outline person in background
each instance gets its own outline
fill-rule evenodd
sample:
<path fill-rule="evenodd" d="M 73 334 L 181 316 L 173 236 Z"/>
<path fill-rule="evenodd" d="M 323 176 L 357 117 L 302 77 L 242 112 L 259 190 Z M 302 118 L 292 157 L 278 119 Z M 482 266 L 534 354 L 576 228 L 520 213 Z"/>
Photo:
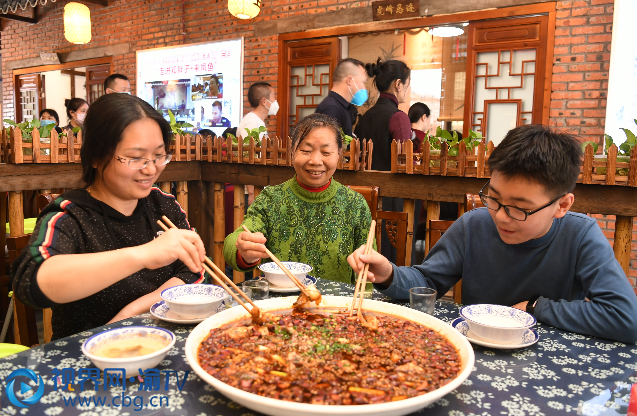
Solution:
<path fill-rule="evenodd" d="M 58 134 L 63 132 L 59 125 L 60 125 L 58 113 L 52 109 L 42 109 L 39 114 L 39 119 L 42 126 L 45 126 L 51 124 L 55 124 L 55 129 Z"/>
<path fill-rule="evenodd" d="M 88 103 L 84 99 L 80 98 L 74 98 L 70 99 L 66 99 L 65 102 L 67 116 L 69 120 L 69 124 L 64 129 L 71 130 L 77 127 L 82 127 L 85 118 L 89 107 Z"/>
<path fill-rule="evenodd" d="M 410 108 L 408 114 L 411 123 L 412 135 L 412 140 L 414 143 L 414 152 L 420 152 L 422 144 L 427 137 L 431 119 L 430 116 L 430 110 L 428 106 L 421 102 L 416 102 Z"/>
<path fill-rule="evenodd" d="M 274 90 L 270 84 L 265 82 L 258 82 L 251 85 L 248 91 L 248 101 L 253 110 L 245 115 L 238 126 L 237 133 L 237 137 L 246 137 L 248 134 L 246 129 L 252 129 L 260 127 L 265 127 L 265 121 L 268 116 L 277 114 L 279 107 L 278 103 L 276 99 Z M 265 132 L 260 134 L 260 138 L 268 134 Z"/>
<path fill-rule="evenodd" d="M 105 94 L 116 93 L 120 93 L 131 94 L 131 88 L 129 80 L 125 75 L 121 74 L 113 74 L 104 79 L 104 90 Z"/>
<path fill-rule="evenodd" d="M 198 131 L 198 134 L 202 136 L 204 138 L 215 138 L 216 136 L 216 135 L 212 130 L 208 129 L 202 129 Z"/>
<path fill-rule="evenodd" d="M 153 186 L 171 158 L 167 151 L 172 139 L 170 124 L 147 103 L 139 98 L 122 94 L 110 94 L 98 98 L 89 110 L 83 130 L 85 136 L 81 150 L 82 178 L 86 188 L 65 192 L 41 212 L 28 246 L 12 265 L 12 285 L 15 295 L 26 304 L 36 308 L 53 308 L 53 340 L 147 312 L 152 304 L 159 301 L 161 290 L 186 283 L 199 283 L 203 281 L 202 266 L 206 251 L 201 240 L 191 228 L 183 211 L 172 195 L 166 194 Z M 156 222 L 166 215 L 178 228 L 164 232 Z"/>
<path fill-rule="evenodd" d="M 313 114 L 301 119 L 292 133 L 292 163 L 296 174 L 293 178 L 279 185 L 266 187 L 249 207 L 243 223 L 253 233 L 247 233 L 240 226 L 224 240 L 224 258 L 235 270 L 246 271 L 254 269 L 262 259 L 268 259 L 266 247 L 281 260 L 301 262 L 311 265 L 316 276 L 329 280 L 351 283 L 354 275 L 346 260 L 350 252 L 366 242 L 372 219 L 369 208 L 363 196 L 335 181 L 333 176 L 342 153 L 343 142 L 340 126 L 336 120 L 323 114 Z"/>
<path fill-rule="evenodd" d="M 374 78 L 374 83 L 381 93 L 375 105 L 368 110 L 360 119 L 356 128 L 356 136 L 362 139 L 372 139 L 374 150 L 371 170 L 391 171 L 391 145 L 392 139 L 402 143 L 411 139 L 411 123 L 408 115 L 398 109 L 398 105 L 408 101 L 410 93 L 410 70 L 404 62 L 396 60 L 390 60 L 383 62 L 379 57 L 377 63 L 366 64 L 365 67 L 368 75 Z"/>
<path fill-rule="evenodd" d="M 366 89 L 366 84 L 368 77 L 363 62 L 352 58 L 346 58 L 341 61 L 334 70 L 333 77 L 333 86 L 327 97 L 317 106 L 316 113 L 324 114 L 334 118 L 338 121 L 345 135 L 353 136 L 352 128 L 353 122 L 352 114 L 357 112 L 352 111 L 352 104 L 357 107 L 362 105 L 368 100 L 368 93 Z"/>
<path fill-rule="evenodd" d="M 221 93 L 219 80 L 217 75 L 212 75 L 210 80 L 209 87 L 209 93 L 211 97 L 221 97 Z"/>
<path fill-rule="evenodd" d="M 474 209 L 462 215 L 444 234 L 431 250 L 421 265 L 412 267 L 397 267 L 374 251 L 364 256 L 364 245 L 347 258 L 354 270 L 360 270 L 364 263 L 369 263 L 369 277 L 377 289 L 389 297 L 404 299 L 409 298 L 409 288 L 421 286 L 436 288 L 439 298 L 462 278 L 462 304 L 498 304 L 514 307 L 534 315 L 539 322 L 569 331 L 633 344 L 637 342 L 637 298 L 609 243 L 595 219 L 586 215 L 569 211 L 575 201 L 573 192 L 580 172 L 582 153 L 580 142 L 570 134 L 554 132 L 542 125 L 523 125 L 509 131 L 490 156 L 488 162 L 491 178 L 480 190 L 479 195 L 485 207 Z"/>
<path fill-rule="evenodd" d="M 218 100 L 213 102 L 212 107 L 212 117 L 209 121 L 212 123 L 212 127 L 230 127 L 230 121 L 226 118 L 222 116 L 222 103 Z"/>

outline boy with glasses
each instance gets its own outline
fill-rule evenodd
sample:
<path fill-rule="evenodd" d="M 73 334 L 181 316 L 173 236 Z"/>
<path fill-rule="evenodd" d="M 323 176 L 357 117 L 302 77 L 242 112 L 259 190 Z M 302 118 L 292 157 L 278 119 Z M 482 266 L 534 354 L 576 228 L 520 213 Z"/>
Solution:
<path fill-rule="evenodd" d="M 434 288 L 440 297 L 462 278 L 462 304 L 490 303 L 511 306 L 532 313 L 540 322 L 569 331 L 631 343 L 637 342 L 637 298 L 614 254 L 611 246 L 593 218 L 569 211 L 574 201 L 573 191 L 580 171 L 582 152 L 578 140 L 567 134 L 554 132 L 542 125 L 525 125 L 511 130 L 489 158 L 491 178 L 479 193 L 486 208 L 474 209 L 461 216 L 430 251 L 421 265 L 412 267 L 396 267 L 375 251 L 365 256 L 361 247 L 347 259 L 356 272 L 366 263 L 370 263 L 369 278 L 384 294 L 394 298 L 408 298 L 410 287 L 427 286 Z"/>

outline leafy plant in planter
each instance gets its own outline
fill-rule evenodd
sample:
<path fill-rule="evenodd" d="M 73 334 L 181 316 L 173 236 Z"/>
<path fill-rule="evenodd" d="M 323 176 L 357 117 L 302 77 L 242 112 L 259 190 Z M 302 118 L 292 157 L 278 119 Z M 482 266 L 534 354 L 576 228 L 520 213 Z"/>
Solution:
<path fill-rule="evenodd" d="M 34 129 L 37 129 L 41 138 L 51 138 L 51 132 L 56 126 L 53 124 L 42 126 L 39 120 L 35 119 L 30 121 L 26 121 L 19 123 L 15 123 L 13 120 L 7 119 L 2 120 L 11 126 L 12 126 L 21 130 L 22 138 L 23 142 L 32 143 L 32 134 Z M 25 149 L 24 155 L 32 155 L 32 149 Z M 72 129 L 73 134 L 81 131 L 81 127 L 76 127 Z M 41 149 L 42 154 L 48 155 L 50 151 L 47 149 Z M 6 130 L 7 136 L 10 141 L 10 132 L 8 127 Z M 66 137 L 68 133 L 64 132 L 57 137 Z"/>
<path fill-rule="evenodd" d="M 435 136 L 429 135 L 426 140 L 430 143 L 433 154 L 439 154 L 443 142 L 447 143 L 449 156 L 458 156 L 460 141 L 464 142 L 467 150 L 472 154 L 474 150 L 482 141 L 482 134 L 474 131 L 470 129 L 467 137 L 460 139 L 456 131 L 450 132 L 439 127 L 437 127 Z M 430 166 L 439 166 L 439 160 L 430 160 Z M 448 167 L 457 167 L 457 161 L 448 161 Z"/>
<path fill-rule="evenodd" d="M 260 127 L 252 129 L 244 128 L 248 134 L 242 138 L 242 141 L 244 148 L 248 147 L 250 143 L 250 139 L 253 138 L 257 146 L 261 146 L 261 142 L 260 135 L 262 133 L 267 132 L 267 128 L 263 126 L 258 126 Z M 238 145 L 238 138 L 231 134 L 227 135 L 232 139 L 232 143 Z M 249 156 L 247 151 L 243 151 L 243 158 L 248 158 Z M 237 156 L 237 152 L 233 152 L 233 156 Z"/>
<path fill-rule="evenodd" d="M 618 162 L 629 163 L 632 150 L 637 143 L 637 137 L 632 131 L 626 128 L 621 128 L 624 132 L 627 140 L 618 146 L 617 159 Z M 613 145 L 614 141 L 610 135 L 604 133 L 604 155 L 595 155 L 594 157 L 599 161 L 606 161 L 609 149 Z M 582 142 L 582 151 L 585 151 L 586 146 L 589 144 L 593 147 L 594 154 L 598 152 L 598 143 L 591 141 Z M 621 176 L 628 176 L 628 169 L 622 168 L 616 168 L 616 175 Z M 604 175 L 606 172 L 606 167 L 597 167 L 596 170 L 598 174 Z M 634 119 L 635 124 L 637 125 L 637 119 Z"/>
<path fill-rule="evenodd" d="M 172 130 L 173 135 L 177 135 L 178 134 L 182 136 L 186 134 L 189 134 L 183 129 L 187 128 L 191 128 L 194 127 L 194 126 L 186 122 L 177 121 L 174 115 L 171 110 L 168 110 L 168 115 L 169 113 L 171 132 Z M 174 136 L 173 139 L 174 141 Z"/>

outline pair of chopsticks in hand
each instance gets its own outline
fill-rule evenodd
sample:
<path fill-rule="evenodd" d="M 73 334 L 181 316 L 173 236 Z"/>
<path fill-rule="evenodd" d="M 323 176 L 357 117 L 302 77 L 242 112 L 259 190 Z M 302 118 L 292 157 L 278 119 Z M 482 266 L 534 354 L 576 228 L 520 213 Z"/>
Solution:
<path fill-rule="evenodd" d="M 348 316 L 352 316 L 354 309 L 357 309 L 357 316 L 364 324 L 366 321 L 362 314 L 362 306 L 369 267 L 369 263 L 366 263 L 363 268 L 359 271 L 352 302 Z M 376 226 L 376 221 L 372 220 L 367 238 L 364 254 L 367 255 L 371 253 L 373 242 L 374 233 Z M 356 307 L 357 298 L 359 298 L 358 306 Z"/>
<path fill-rule="evenodd" d="M 206 256 L 205 257 L 203 267 L 213 278 L 216 282 L 226 290 L 240 305 L 244 307 L 253 318 L 253 321 L 258 320 L 260 316 L 260 310 L 245 293 L 236 286 L 234 282 L 230 279 L 217 267 L 215 263 Z M 178 228 L 166 216 L 162 216 L 163 221 L 169 226 L 167 226 L 159 220 L 156 222 L 161 226 L 164 231 L 168 231 L 169 228 Z M 252 307 L 251 309 L 240 299 L 239 295 L 245 299 Z M 232 288 L 236 290 L 236 293 L 230 290 L 228 286 L 224 283 L 224 279 Z"/>
<path fill-rule="evenodd" d="M 266 253 L 280 268 L 293 282 L 304 295 L 309 299 L 309 295 L 306 290 L 304 285 L 296 278 L 284 264 L 280 262 L 276 256 L 266 248 L 265 249 Z M 252 234 L 252 232 L 244 225 L 242 225 L 243 228 L 247 233 Z"/>

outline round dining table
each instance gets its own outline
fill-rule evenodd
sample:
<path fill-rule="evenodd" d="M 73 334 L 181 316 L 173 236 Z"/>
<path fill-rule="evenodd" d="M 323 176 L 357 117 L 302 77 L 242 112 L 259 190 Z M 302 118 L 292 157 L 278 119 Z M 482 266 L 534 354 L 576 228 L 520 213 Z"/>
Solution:
<path fill-rule="evenodd" d="M 0 415 L 71 415 L 94 416 L 127 415 L 249 416 L 261 414 L 231 401 L 200 379 L 191 369 L 185 358 L 184 346 L 188 336 L 196 324 L 184 325 L 165 322 L 147 313 L 132 318 L 89 330 L 35 347 L 29 350 L 0 359 Z M 631 385 L 637 382 L 637 346 L 573 333 L 538 323 L 535 328 L 539 335 L 538 343 L 519 349 L 497 349 L 472 344 L 475 354 L 475 365 L 469 378 L 458 388 L 429 406 L 415 413 L 419 415 L 472 416 L 501 415 L 520 416 L 569 415 L 626 415 Z M 107 386 L 89 381 L 79 382 L 79 374 L 95 373 L 95 367 L 81 352 L 82 343 L 91 336 L 105 330 L 123 326 L 156 326 L 168 329 L 177 336 L 176 343 L 148 381 L 139 377 L 122 385 Z M 36 392 L 36 383 L 31 383 L 21 395 L 21 388 L 12 385 L 17 400 L 11 400 L 6 393 L 7 379 L 15 371 L 22 368 L 28 369 L 41 377 L 44 388 L 41 397 L 36 403 L 18 407 L 13 402 L 21 403 Z M 353 285 L 318 279 L 317 287 L 323 295 L 353 296 Z M 436 302 L 434 316 L 450 324 L 459 317 L 459 305 L 444 300 Z M 407 300 L 392 300 L 375 291 L 372 298 L 409 307 Z M 271 297 L 295 295 L 271 293 Z"/>

